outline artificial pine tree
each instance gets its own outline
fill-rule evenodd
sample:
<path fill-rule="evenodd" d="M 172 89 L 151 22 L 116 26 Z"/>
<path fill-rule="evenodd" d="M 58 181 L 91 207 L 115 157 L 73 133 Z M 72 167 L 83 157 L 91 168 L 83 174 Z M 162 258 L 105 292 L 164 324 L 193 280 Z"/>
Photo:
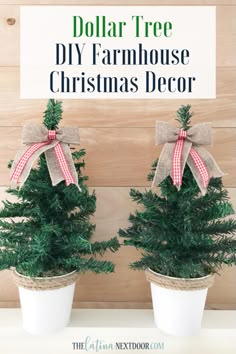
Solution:
<path fill-rule="evenodd" d="M 145 269 L 149 268 L 155 272 L 169 276 L 181 278 L 194 278 L 206 276 L 210 273 L 216 273 L 223 264 L 231 265 L 236 263 L 236 220 L 224 218 L 235 213 L 229 200 L 228 193 L 223 187 L 222 178 L 211 178 L 205 196 L 201 195 L 199 188 L 188 166 L 186 166 L 183 175 L 182 186 L 179 190 L 174 186 L 170 175 L 160 183 L 160 194 L 153 190 L 141 192 L 131 188 L 130 195 L 133 200 L 143 207 L 129 216 L 130 226 L 126 229 L 119 229 L 119 236 L 126 238 L 123 244 L 143 250 L 141 259 L 129 265 L 134 269 Z M 177 112 L 177 121 L 181 123 L 181 128 L 188 131 L 192 114 L 189 105 L 180 108 Z M 158 159 L 152 166 L 152 171 L 148 176 L 149 181 L 153 180 Z"/>
<path fill-rule="evenodd" d="M 8 269 L 14 266 L 19 273 L 32 277 L 54 276 L 68 273 L 75 270 L 79 272 L 92 271 L 96 273 L 107 273 L 115 271 L 113 262 L 96 259 L 96 255 L 103 255 L 106 250 L 116 251 L 119 247 L 119 241 L 115 238 L 100 242 L 91 242 L 91 237 L 95 229 L 95 225 L 91 223 L 89 219 L 96 209 L 96 197 L 94 192 L 90 194 L 85 182 L 88 178 L 82 175 L 81 171 L 85 165 L 82 159 L 85 154 L 85 150 L 71 152 L 78 176 L 78 181 L 81 191 L 74 183 L 66 187 L 64 180 L 53 187 L 51 181 L 44 154 L 40 156 L 38 166 L 32 169 L 30 174 L 22 188 L 8 189 L 8 193 L 18 198 L 18 202 L 3 201 L 3 207 L 0 211 L 0 269 Z M 57 102 L 52 99 L 48 102 L 43 123 L 48 130 L 56 130 L 62 117 L 61 102 Z"/>

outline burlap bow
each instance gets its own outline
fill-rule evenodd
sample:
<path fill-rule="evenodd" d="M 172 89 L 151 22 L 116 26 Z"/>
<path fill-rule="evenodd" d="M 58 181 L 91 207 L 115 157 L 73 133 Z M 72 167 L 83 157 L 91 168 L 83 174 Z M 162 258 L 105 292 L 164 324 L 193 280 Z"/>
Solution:
<path fill-rule="evenodd" d="M 11 175 L 12 187 L 15 187 L 19 181 L 21 187 L 28 177 L 32 167 L 37 158 L 43 153 L 45 153 L 48 168 L 53 187 L 56 185 L 64 179 L 67 185 L 73 183 L 77 185 L 79 189 L 78 182 L 78 177 L 72 157 L 70 148 L 68 144 L 79 144 L 79 128 L 75 127 L 64 127 L 55 131 L 53 130 L 48 130 L 43 126 L 35 124 L 28 124 L 23 128 L 22 137 L 22 142 L 25 146 L 17 152 L 11 170 Z"/>
<path fill-rule="evenodd" d="M 212 177 L 221 177 L 225 174 L 220 169 L 214 159 L 208 151 L 198 145 L 212 145 L 212 135 L 210 123 L 203 123 L 194 126 L 187 131 L 187 136 L 184 140 L 183 147 L 181 154 L 181 173 L 182 175 L 186 164 L 187 163 L 203 195 L 205 195 L 207 189 L 207 185 L 204 185 L 203 181 L 199 172 L 199 170 L 191 155 L 194 151 L 197 153 L 207 169 L 209 178 Z M 161 152 L 153 181 L 152 186 L 157 186 L 169 175 L 173 177 L 173 155 L 176 143 L 179 137 L 180 130 L 172 126 L 168 123 L 160 121 L 156 121 L 156 145 L 165 144 Z M 178 190 L 182 185 L 177 185 Z"/>

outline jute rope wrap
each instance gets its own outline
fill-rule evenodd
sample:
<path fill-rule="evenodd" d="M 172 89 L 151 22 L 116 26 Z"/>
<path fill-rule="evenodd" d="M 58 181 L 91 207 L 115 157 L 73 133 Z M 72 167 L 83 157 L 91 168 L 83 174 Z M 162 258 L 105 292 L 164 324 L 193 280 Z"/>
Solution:
<path fill-rule="evenodd" d="M 17 285 L 24 288 L 31 290 L 52 290 L 62 288 L 72 284 L 73 283 L 78 279 L 79 275 L 79 273 L 75 271 L 62 276 L 39 278 L 41 277 L 33 277 L 33 278 L 25 276 L 20 274 L 15 270 L 13 270 L 12 275 L 13 273 L 13 278 L 16 284 Z"/>
<path fill-rule="evenodd" d="M 176 290 L 185 290 L 190 291 L 203 289 L 208 288 L 212 286 L 214 282 L 214 274 L 211 274 L 205 277 L 199 278 L 186 279 L 184 278 L 178 278 L 170 277 L 156 273 L 150 270 L 151 269 L 146 269 L 148 270 L 145 270 L 146 279 L 150 282 L 161 287 Z"/>

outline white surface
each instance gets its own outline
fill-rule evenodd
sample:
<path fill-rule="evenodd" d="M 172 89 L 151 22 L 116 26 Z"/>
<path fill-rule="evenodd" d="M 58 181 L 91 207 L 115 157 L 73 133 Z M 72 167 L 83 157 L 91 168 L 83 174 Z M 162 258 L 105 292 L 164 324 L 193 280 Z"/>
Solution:
<path fill-rule="evenodd" d="M 19 293 L 22 310 L 22 316 L 23 328 L 28 332 L 34 334 L 41 334 L 59 330 L 68 325 L 70 318 L 71 312 L 74 293 L 75 283 L 58 289 L 46 291 L 41 291 L 31 290 L 19 287 Z"/>
<path fill-rule="evenodd" d="M 204 289 L 192 291 L 174 290 L 161 287 L 153 283 L 150 283 L 154 313 L 155 322 L 158 328 L 168 334 L 180 336 L 185 336 L 195 334 L 200 331 L 206 297 L 208 289 Z"/>
<path fill-rule="evenodd" d="M 91 341 L 101 340 L 103 343 L 132 342 L 164 343 L 164 349 L 155 351 L 151 350 L 124 350 L 120 351 L 116 350 L 98 350 L 97 353 L 131 353 L 196 354 L 236 354 L 236 311 L 204 311 L 202 329 L 198 336 L 186 337 L 172 337 L 164 334 L 155 327 L 152 310 L 138 310 L 116 309 L 112 310 L 104 309 L 80 309 L 72 311 L 72 317 L 70 325 L 65 329 L 55 334 L 40 336 L 33 336 L 25 332 L 22 328 L 20 309 L 0 309 L 0 354 L 33 354 L 55 354 L 86 353 L 89 351 L 81 350 L 73 350 L 72 342 L 83 342 L 90 336 Z M 89 353 L 95 353 L 95 350 L 90 350 Z"/>

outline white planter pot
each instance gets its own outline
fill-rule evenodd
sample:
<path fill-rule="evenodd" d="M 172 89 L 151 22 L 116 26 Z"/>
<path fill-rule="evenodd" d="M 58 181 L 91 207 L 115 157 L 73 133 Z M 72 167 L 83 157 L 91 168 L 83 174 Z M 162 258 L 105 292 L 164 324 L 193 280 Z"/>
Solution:
<path fill-rule="evenodd" d="M 198 333 L 201 328 L 201 325 L 208 287 L 196 290 L 176 290 L 160 286 L 150 281 L 155 324 L 157 327 L 165 333 L 177 336 L 190 336 Z M 201 279 L 212 277 L 212 275 L 207 276 Z M 178 279 L 177 277 L 172 279 Z"/>
<path fill-rule="evenodd" d="M 56 289 L 44 290 L 33 290 L 23 287 L 18 284 L 21 307 L 22 312 L 23 328 L 28 332 L 32 334 L 45 334 L 60 330 L 67 326 L 70 320 L 75 284 L 75 280 L 70 284 Z M 59 277 L 51 277 L 54 279 Z"/>

